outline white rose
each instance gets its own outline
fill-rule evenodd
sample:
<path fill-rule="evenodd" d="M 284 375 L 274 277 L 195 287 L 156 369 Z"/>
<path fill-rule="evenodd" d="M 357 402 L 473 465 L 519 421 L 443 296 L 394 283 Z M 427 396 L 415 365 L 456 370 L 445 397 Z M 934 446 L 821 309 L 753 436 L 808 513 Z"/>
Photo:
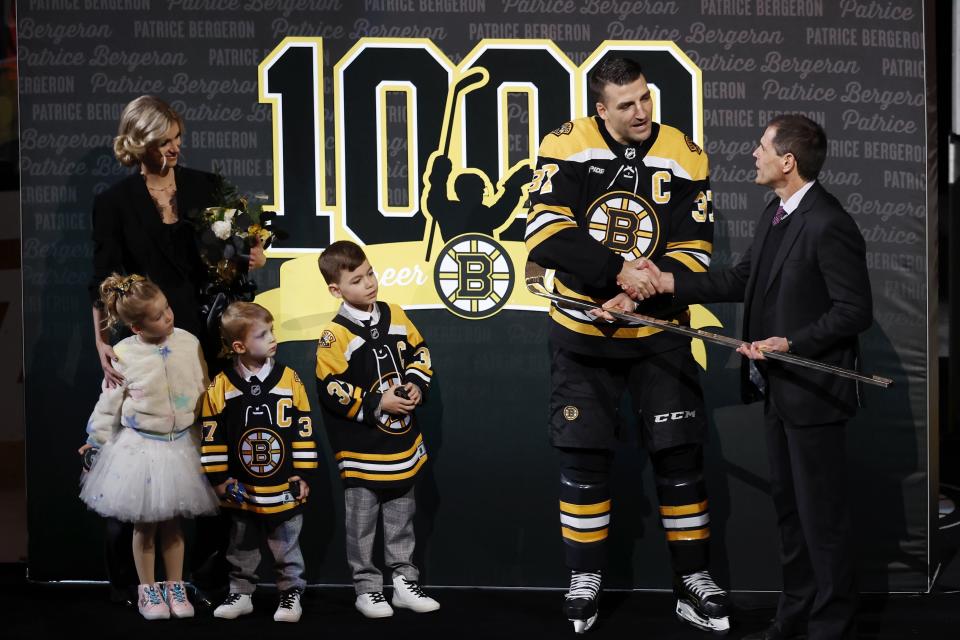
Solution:
<path fill-rule="evenodd" d="M 224 221 L 231 222 L 236 213 L 237 213 L 237 209 L 225 209 L 223 216 Z"/>
<path fill-rule="evenodd" d="M 222 240 L 227 240 L 231 234 L 231 224 L 226 221 L 215 221 L 211 226 L 211 228 L 216 237 Z"/>

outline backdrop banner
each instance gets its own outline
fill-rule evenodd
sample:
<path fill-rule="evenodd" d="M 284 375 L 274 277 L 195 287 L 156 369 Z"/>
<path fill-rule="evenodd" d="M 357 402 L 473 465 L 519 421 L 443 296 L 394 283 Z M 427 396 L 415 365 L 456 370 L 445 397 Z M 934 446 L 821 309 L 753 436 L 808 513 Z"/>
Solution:
<path fill-rule="evenodd" d="M 653 89 L 656 119 L 684 130 L 709 156 L 716 219 L 712 269 L 734 265 L 748 246 L 771 191 L 756 185 L 753 152 L 768 120 L 779 112 L 804 112 L 824 125 L 831 143 L 821 181 L 852 213 L 866 240 L 876 323 L 862 338 L 865 371 L 894 379 L 891 389 L 864 388 L 866 408 L 848 425 L 849 473 L 862 590 L 924 591 L 931 573 L 928 535 L 927 158 L 923 4 L 917 0 L 634 0 L 25 0 L 18 5 L 25 367 L 30 577 L 38 580 L 103 579 L 102 521 L 77 498 L 84 427 L 99 392 L 100 377 L 86 288 L 92 270 L 91 207 L 93 196 L 128 174 L 111 153 L 122 106 L 142 93 L 167 99 L 185 118 L 183 165 L 218 172 L 248 194 L 263 192 L 290 237 L 270 251 L 267 267 L 256 274 L 260 301 L 276 316 L 280 358 L 300 372 L 316 409 L 314 353 L 321 328 L 336 308 L 317 269 L 316 255 L 334 239 L 363 243 L 381 279 L 381 298 L 404 305 L 432 348 L 435 389 L 420 413 L 430 460 L 418 485 L 417 556 L 426 584 L 551 587 L 566 586 L 557 504 L 558 463 L 547 439 L 548 359 L 546 305 L 523 288 L 525 197 L 511 174 L 535 157 L 539 139 L 569 119 L 594 113 L 585 77 L 605 53 L 619 52 L 639 60 Z M 779 590 L 778 538 L 769 489 L 760 405 L 739 404 L 738 354 L 694 342 L 711 421 L 706 465 L 712 517 L 713 572 L 720 583 L 735 590 Z M 648 460 L 632 422 L 624 431 L 616 457 L 607 587 L 670 588 L 671 571 Z M 348 584 L 340 479 L 321 430 L 323 468 L 312 489 L 301 542 L 311 583 Z M 440 155 L 486 190 L 482 209 L 472 211 L 433 170 Z M 741 305 L 694 307 L 693 325 L 739 337 Z"/>

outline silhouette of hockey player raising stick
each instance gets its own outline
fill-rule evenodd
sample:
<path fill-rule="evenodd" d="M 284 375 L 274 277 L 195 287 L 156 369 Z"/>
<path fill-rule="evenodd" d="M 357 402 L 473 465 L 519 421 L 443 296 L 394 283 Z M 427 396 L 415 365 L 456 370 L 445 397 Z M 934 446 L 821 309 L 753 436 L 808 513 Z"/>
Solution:
<path fill-rule="evenodd" d="M 447 241 L 464 233 L 471 232 L 486 234 L 491 237 L 506 224 L 522 196 L 522 188 L 533 178 L 529 160 L 520 161 L 510 168 L 499 184 L 499 188 L 495 192 L 488 177 L 479 169 L 467 168 L 454 172 L 449 154 L 456 104 L 460 96 L 487 83 L 488 75 L 484 68 L 469 69 L 450 87 L 439 148 L 430 157 L 424 177 L 423 206 L 432 219 L 430 229 L 426 259 L 430 258 L 435 228 L 439 225 L 443 239 Z M 455 199 L 449 198 L 447 186 L 453 172 Z"/>

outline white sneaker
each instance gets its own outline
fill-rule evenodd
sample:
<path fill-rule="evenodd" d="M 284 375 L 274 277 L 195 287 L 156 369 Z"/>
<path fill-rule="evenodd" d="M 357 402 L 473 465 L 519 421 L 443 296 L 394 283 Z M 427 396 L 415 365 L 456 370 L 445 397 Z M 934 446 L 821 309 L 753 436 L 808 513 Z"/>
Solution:
<path fill-rule="evenodd" d="M 393 616 L 393 610 L 387 602 L 383 592 L 371 592 L 358 595 L 355 604 L 356 609 L 368 618 L 383 618 Z"/>
<path fill-rule="evenodd" d="M 303 590 L 299 588 L 293 588 L 286 591 L 282 592 L 279 604 L 273 618 L 276 622 L 298 622 L 302 614 L 300 599 Z"/>
<path fill-rule="evenodd" d="M 438 602 L 425 594 L 417 582 L 408 580 L 402 576 L 398 575 L 393 578 L 394 590 L 391 603 L 395 607 L 409 609 L 418 613 L 424 613 L 438 610 L 440 606 Z"/>
<path fill-rule="evenodd" d="M 214 617 L 226 619 L 234 619 L 240 616 L 249 614 L 253 612 L 252 597 L 248 594 L 230 593 L 226 598 L 223 603 L 216 608 L 213 613 Z"/>

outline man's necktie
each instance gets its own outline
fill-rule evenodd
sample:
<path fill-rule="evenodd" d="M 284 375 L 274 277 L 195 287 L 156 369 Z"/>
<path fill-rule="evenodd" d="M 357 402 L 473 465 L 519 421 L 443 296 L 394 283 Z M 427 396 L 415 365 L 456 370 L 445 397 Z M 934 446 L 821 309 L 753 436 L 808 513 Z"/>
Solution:
<path fill-rule="evenodd" d="M 787 213 L 782 205 L 778 207 L 778 208 L 772 221 L 772 225 L 777 225 L 786 217 Z"/>

